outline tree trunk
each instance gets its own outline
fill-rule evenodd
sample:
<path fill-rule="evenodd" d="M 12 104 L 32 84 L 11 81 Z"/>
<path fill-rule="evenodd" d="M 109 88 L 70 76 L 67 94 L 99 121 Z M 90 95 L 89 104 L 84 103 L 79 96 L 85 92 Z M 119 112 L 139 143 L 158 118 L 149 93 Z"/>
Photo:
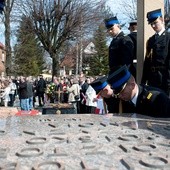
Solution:
<path fill-rule="evenodd" d="M 10 9 L 8 8 L 6 8 L 5 19 L 5 39 L 6 55 L 6 65 L 5 63 L 6 67 L 6 75 L 9 75 L 11 72 L 11 60 L 12 60 L 11 56 L 11 52 L 10 37 L 11 32 L 10 27 Z"/>
<path fill-rule="evenodd" d="M 54 56 L 52 58 L 52 77 L 56 76 L 60 76 L 60 71 L 59 62 L 59 58 L 58 54 L 54 54 Z"/>

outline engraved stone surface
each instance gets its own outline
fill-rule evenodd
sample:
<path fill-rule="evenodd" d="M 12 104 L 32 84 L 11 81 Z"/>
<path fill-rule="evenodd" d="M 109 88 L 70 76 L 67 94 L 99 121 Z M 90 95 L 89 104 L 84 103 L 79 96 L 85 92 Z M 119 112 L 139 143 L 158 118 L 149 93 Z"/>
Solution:
<path fill-rule="evenodd" d="M 102 115 L 88 114 L 62 114 L 60 115 L 49 115 L 27 116 L 12 116 L 0 119 L 0 169 L 33 170 L 79 170 L 83 169 L 94 170 L 127 170 L 131 169 L 138 170 L 153 170 L 157 169 L 170 170 L 170 119 L 156 119 L 139 115 L 125 114 L 121 115 L 115 114 Z"/>

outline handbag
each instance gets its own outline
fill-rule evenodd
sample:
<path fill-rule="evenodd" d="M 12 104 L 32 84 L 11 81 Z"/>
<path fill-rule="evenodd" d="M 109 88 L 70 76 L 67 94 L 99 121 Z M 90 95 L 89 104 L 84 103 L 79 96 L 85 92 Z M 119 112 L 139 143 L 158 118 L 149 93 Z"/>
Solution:
<path fill-rule="evenodd" d="M 80 94 L 74 96 L 75 101 L 78 101 L 80 98 Z M 78 90 L 77 88 L 77 92 L 78 94 Z M 74 95 L 74 92 L 73 93 Z"/>
<path fill-rule="evenodd" d="M 75 95 L 74 98 L 75 100 L 79 100 L 80 99 L 80 95 Z"/>

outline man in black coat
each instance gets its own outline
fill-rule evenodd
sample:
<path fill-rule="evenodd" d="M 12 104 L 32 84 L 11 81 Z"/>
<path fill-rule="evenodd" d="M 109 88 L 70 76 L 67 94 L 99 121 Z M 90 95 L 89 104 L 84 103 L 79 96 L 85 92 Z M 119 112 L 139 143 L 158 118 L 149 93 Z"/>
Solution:
<path fill-rule="evenodd" d="M 20 101 L 20 106 L 22 111 L 23 110 L 28 111 L 29 110 L 28 106 L 27 102 L 28 104 L 28 97 L 27 84 L 26 77 L 21 76 L 20 81 L 18 85 L 18 93 Z"/>
<path fill-rule="evenodd" d="M 78 113 L 87 113 L 86 98 L 85 93 L 86 95 L 86 90 L 87 90 L 89 85 L 86 81 L 86 80 L 85 76 L 80 76 L 79 78 L 80 92 L 80 101 L 78 103 Z"/>
<path fill-rule="evenodd" d="M 144 115 L 155 117 L 170 117 L 170 98 L 160 89 L 153 87 L 145 85 L 142 86 L 137 84 L 135 81 L 135 79 L 128 70 L 129 69 L 125 66 L 124 66 L 114 72 L 108 77 L 107 81 L 111 86 L 113 90 L 113 93 L 114 97 L 118 97 L 122 103 L 120 110 L 121 110 L 125 113 L 138 113 Z"/>
<path fill-rule="evenodd" d="M 46 88 L 46 83 L 44 79 L 43 80 L 43 75 L 41 75 L 40 74 L 39 79 L 37 86 L 37 93 L 39 105 L 40 107 L 44 105 L 44 96 Z"/>
<path fill-rule="evenodd" d="M 142 84 L 147 84 L 162 89 L 168 96 L 170 93 L 170 33 L 168 33 L 165 29 L 164 23 L 161 11 L 161 9 L 159 9 L 147 13 L 148 22 L 151 26 L 155 33 L 154 35 L 150 37 L 147 43 L 146 52 L 143 69 Z"/>

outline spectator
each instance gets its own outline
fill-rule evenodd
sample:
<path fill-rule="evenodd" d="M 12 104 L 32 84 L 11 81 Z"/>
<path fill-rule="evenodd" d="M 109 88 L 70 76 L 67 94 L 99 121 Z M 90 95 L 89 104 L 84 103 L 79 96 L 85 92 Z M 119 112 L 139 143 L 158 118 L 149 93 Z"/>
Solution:
<path fill-rule="evenodd" d="M 8 107 L 8 103 L 10 100 L 9 94 L 11 89 L 10 82 L 7 80 L 4 81 L 4 88 L 5 86 L 4 91 L 1 96 L 2 100 L 3 98 L 4 106 L 7 107 Z"/>
<path fill-rule="evenodd" d="M 37 88 L 37 93 L 39 105 L 41 107 L 45 104 L 44 97 L 46 87 L 46 83 L 45 80 L 44 80 L 42 75 L 40 75 L 39 78 L 37 86 L 36 90 Z"/>
<path fill-rule="evenodd" d="M 74 79 L 73 77 L 73 84 L 70 85 L 70 87 L 67 87 L 67 90 L 69 94 L 68 95 L 68 102 L 73 104 L 74 107 L 76 111 L 77 114 L 78 111 L 78 106 L 79 108 L 78 102 L 80 99 L 81 98 L 77 99 L 76 100 L 75 96 L 80 96 L 80 87 L 78 81 L 79 80 L 75 77 Z"/>
<path fill-rule="evenodd" d="M 86 103 L 87 113 L 95 113 L 96 107 L 97 107 L 96 92 L 92 87 L 90 84 L 94 79 L 93 77 L 89 77 L 87 80 L 87 82 L 89 85 L 87 89 L 85 94 L 86 98 L 86 102 L 85 105 Z"/>
<path fill-rule="evenodd" d="M 85 76 L 81 77 L 80 75 L 79 79 L 80 91 L 80 95 L 79 108 L 80 108 L 79 113 L 87 113 L 86 100 L 86 95 L 85 97 L 86 90 L 87 90 L 89 85 L 87 84 L 89 83 L 85 82 Z"/>
<path fill-rule="evenodd" d="M 33 98 L 34 92 L 32 91 L 34 91 L 32 78 L 31 77 L 27 77 L 27 89 L 28 101 L 27 106 L 28 104 L 27 108 L 28 106 L 29 110 L 32 110 L 33 108 Z"/>
<path fill-rule="evenodd" d="M 11 86 L 10 90 L 11 88 L 9 95 L 10 99 L 9 104 L 9 106 L 13 106 L 14 105 L 15 97 L 17 93 L 17 87 L 14 79 L 10 79 L 9 82 L 10 80 L 10 88 Z"/>
<path fill-rule="evenodd" d="M 28 104 L 28 99 L 27 86 L 26 77 L 21 76 L 20 81 L 20 83 L 18 85 L 18 91 L 19 95 L 20 103 L 21 110 L 29 111 L 28 105 L 27 102 Z"/>

